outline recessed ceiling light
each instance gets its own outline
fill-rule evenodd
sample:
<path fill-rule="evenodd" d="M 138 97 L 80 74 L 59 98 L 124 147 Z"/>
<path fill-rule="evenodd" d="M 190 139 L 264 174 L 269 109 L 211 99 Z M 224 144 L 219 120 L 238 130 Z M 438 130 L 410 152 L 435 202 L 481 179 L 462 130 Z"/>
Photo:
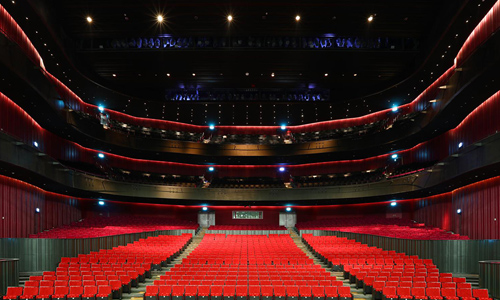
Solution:
<path fill-rule="evenodd" d="M 194 73 L 192 73 L 192 76 L 195 77 L 197 75 Z"/>
<path fill-rule="evenodd" d="M 295 18 L 296 21 L 300 21 L 301 18 L 300 15 L 297 15 Z"/>
<path fill-rule="evenodd" d="M 113 78 L 114 77 L 118 76 L 116 74 L 112 74 Z"/>
<path fill-rule="evenodd" d="M 169 73 L 167 73 L 166 76 L 169 77 L 172 75 Z"/>
<path fill-rule="evenodd" d="M 325 77 L 329 77 L 327 76 L 330 74 L 326 73 L 324 75 Z"/>
<path fill-rule="evenodd" d="M 367 22 L 372 22 L 374 18 L 373 15 L 370 15 L 367 20 L 369 21 Z"/>
<path fill-rule="evenodd" d="M 233 19 L 232 15 L 228 15 L 227 18 L 227 19 L 230 23 Z"/>
<path fill-rule="evenodd" d="M 88 16 L 87 15 L 86 19 L 88 23 L 92 23 L 93 21 L 92 17 Z"/>
<path fill-rule="evenodd" d="M 358 76 L 357 75 L 357 73 L 353 74 L 354 77 Z"/>
<path fill-rule="evenodd" d="M 160 23 L 162 23 L 164 21 L 164 17 L 162 15 L 158 15 L 157 17 L 157 21 Z"/>
<path fill-rule="evenodd" d="M 245 76 L 249 76 L 249 72 L 247 72 L 246 71 Z"/>
<path fill-rule="evenodd" d="M 271 73 L 271 77 L 275 77 L 275 74 L 273 73 Z"/>

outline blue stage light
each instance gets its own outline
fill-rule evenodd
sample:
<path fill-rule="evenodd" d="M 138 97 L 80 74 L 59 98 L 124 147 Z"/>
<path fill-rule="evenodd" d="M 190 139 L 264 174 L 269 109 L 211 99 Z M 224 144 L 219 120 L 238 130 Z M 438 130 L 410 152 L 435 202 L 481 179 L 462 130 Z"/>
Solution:
<path fill-rule="evenodd" d="M 105 156 L 103 153 L 98 153 L 98 157 L 102 159 L 106 157 Z"/>

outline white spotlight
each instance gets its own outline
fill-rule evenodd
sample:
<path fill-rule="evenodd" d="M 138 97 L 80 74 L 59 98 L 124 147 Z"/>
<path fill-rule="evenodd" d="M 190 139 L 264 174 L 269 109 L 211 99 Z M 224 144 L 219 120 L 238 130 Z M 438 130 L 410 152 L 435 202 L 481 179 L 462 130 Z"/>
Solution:
<path fill-rule="evenodd" d="M 297 15 L 295 18 L 295 19 L 297 22 L 300 21 L 301 18 L 300 15 Z"/>
<path fill-rule="evenodd" d="M 367 20 L 369 21 L 367 22 L 372 22 L 374 18 L 373 15 L 370 15 Z"/>
<path fill-rule="evenodd" d="M 203 212 L 204 211 L 208 211 L 208 207 L 202 207 Z"/>
<path fill-rule="evenodd" d="M 162 15 L 158 15 L 157 18 L 158 23 L 162 23 L 164 21 L 164 17 Z"/>
<path fill-rule="evenodd" d="M 86 19 L 88 23 L 92 23 L 93 21 L 92 17 L 88 16 L 87 15 Z"/>
<path fill-rule="evenodd" d="M 286 207 L 286 211 L 289 212 L 291 212 L 292 208 L 290 207 Z"/>
<path fill-rule="evenodd" d="M 233 19 L 232 15 L 228 15 L 227 18 L 228 22 L 231 22 Z"/>

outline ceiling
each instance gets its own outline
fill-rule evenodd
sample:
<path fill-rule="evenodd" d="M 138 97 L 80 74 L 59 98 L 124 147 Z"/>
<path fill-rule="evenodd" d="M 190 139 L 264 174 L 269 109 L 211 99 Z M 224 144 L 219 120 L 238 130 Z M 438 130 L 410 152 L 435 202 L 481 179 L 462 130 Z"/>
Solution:
<path fill-rule="evenodd" d="M 63 44 L 79 71 L 99 84 L 134 97 L 163 101 L 167 89 L 192 88 L 206 89 L 221 88 L 330 88 L 332 101 L 356 98 L 382 90 L 406 78 L 419 67 L 446 27 L 465 1 L 448 2 L 435 0 L 335 1 L 200 1 L 175 0 L 171 1 L 93 0 L 45 0 L 30 2 L 33 8 L 49 18 L 52 29 Z M 395 49 L 344 49 L 236 48 L 232 47 L 206 48 L 189 47 L 185 49 L 114 49 L 108 45 L 115 40 L 130 38 L 156 37 L 160 35 L 191 38 L 203 37 L 237 39 L 276 37 L 323 37 L 328 36 L 362 38 L 389 38 Z M 166 19 L 160 25 L 155 18 L 160 14 Z M 233 22 L 226 21 L 229 14 L 233 16 Z M 93 23 L 85 21 L 89 15 Z M 368 16 L 373 16 L 373 22 L 368 21 Z M 300 14 L 300 22 L 294 19 Z"/>

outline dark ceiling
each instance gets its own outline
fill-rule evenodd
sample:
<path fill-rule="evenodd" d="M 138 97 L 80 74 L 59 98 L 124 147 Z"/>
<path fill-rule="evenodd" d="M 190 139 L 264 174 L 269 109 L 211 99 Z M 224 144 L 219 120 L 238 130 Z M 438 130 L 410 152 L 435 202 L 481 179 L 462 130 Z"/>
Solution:
<path fill-rule="evenodd" d="M 359 97 L 384 89 L 404 79 L 417 69 L 465 1 L 448 2 L 435 0 L 379 1 L 368 0 L 360 1 L 345 0 L 341 1 L 187 1 L 77 0 L 68 1 L 47 0 L 31 2 L 32 7 L 45 11 L 57 28 L 52 28 L 65 47 L 79 71 L 98 83 L 115 90 L 139 98 L 163 101 L 166 89 L 194 87 L 203 89 L 220 88 L 308 88 L 313 87 L 331 89 L 333 101 Z M 154 37 L 160 35 L 171 35 L 175 37 L 221 37 L 229 40 L 251 37 L 322 37 L 326 36 L 391 39 L 397 46 L 393 49 L 340 49 L 232 48 L 199 49 L 191 47 L 184 49 L 113 49 L 108 46 L 114 40 L 129 38 Z M 157 14 L 162 14 L 166 21 L 160 26 L 156 20 Z M 229 25 L 226 18 L 229 13 L 235 18 Z M 93 18 L 91 25 L 86 20 L 87 15 Z M 374 16 L 372 23 L 367 20 L 368 16 Z M 295 21 L 296 15 L 300 15 L 300 22 Z M 403 45 L 410 40 L 411 47 Z"/>

